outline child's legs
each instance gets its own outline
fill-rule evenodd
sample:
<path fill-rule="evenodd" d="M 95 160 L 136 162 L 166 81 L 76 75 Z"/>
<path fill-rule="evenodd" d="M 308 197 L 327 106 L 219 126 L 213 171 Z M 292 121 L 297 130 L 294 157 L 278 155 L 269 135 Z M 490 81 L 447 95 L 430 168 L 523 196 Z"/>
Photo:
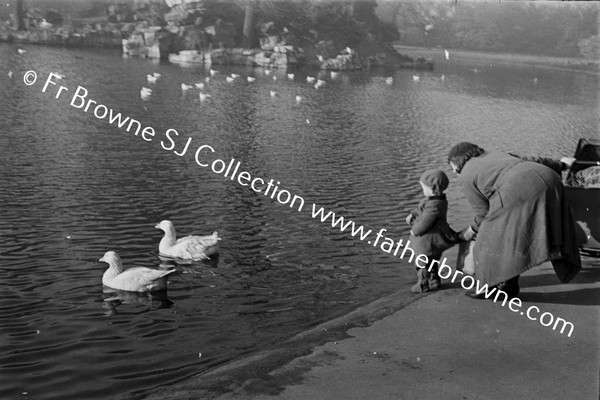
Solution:
<path fill-rule="evenodd" d="M 436 257 L 438 258 L 433 259 L 437 261 L 434 266 L 430 264 L 428 280 L 429 288 L 432 290 L 439 289 L 441 286 L 441 278 L 440 278 L 438 273 L 439 269 L 439 260 L 441 257 Z"/>

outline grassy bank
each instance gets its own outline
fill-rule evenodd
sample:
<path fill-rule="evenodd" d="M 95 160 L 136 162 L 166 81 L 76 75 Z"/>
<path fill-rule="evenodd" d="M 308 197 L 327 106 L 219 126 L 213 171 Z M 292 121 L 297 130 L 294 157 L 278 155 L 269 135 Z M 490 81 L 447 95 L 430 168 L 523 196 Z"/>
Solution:
<path fill-rule="evenodd" d="M 476 65 L 488 63 L 519 65 L 526 65 L 538 67 L 546 67 L 550 68 L 579 70 L 596 73 L 600 72 L 600 60 L 592 60 L 581 58 L 560 57 L 507 53 L 497 53 L 447 49 L 449 53 L 449 60 L 459 62 L 470 63 Z M 398 45 L 394 45 L 396 51 L 413 57 L 420 56 L 433 58 L 436 63 L 445 60 L 445 49 L 441 48 L 427 48 Z"/>

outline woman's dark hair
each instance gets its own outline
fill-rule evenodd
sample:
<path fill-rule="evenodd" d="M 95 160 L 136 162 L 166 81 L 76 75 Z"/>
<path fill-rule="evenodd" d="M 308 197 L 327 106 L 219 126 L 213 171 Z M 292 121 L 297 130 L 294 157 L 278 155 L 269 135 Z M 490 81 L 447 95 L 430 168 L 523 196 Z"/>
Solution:
<path fill-rule="evenodd" d="M 452 147 L 448 155 L 448 163 L 452 163 L 456 165 L 457 169 L 456 172 L 460 173 L 467 161 L 474 157 L 477 157 L 486 152 L 485 150 L 474 144 L 469 142 L 461 142 Z"/>

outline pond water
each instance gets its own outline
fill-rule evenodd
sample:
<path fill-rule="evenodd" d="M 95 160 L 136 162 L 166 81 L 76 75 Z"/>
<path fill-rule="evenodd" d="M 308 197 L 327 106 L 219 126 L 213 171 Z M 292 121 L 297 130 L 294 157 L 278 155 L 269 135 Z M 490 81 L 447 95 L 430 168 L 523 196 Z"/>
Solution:
<path fill-rule="evenodd" d="M 0 398 L 63 399 L 141 398 L 158 386 L 167 385 L 261 349 L 396 290 L 407 290 L 415 278 L 412 266 L 311 216 L 311 204 L 322 206 L 377 232 L 383 227 L 391 239 L 407 238 L 404 216 L 421 198 L 418 178 L 425 169 L 438 167 L 450 172 L 444 163 L 448 149 L 459 141 L 473 141 L 485 148 L 558 157 L 572 154 L 580 136 L 598 136 L 598 75 L 582 72 L 488 64 L 440 63 L 433 72 L 375 70 L 319 76 L 327 83 L 317 90 L 305 80 L 318 71 L 298 69 L 292 81 L 283 71 L 266 75 L 262 69 L 221 66 L 207 84 L 208 70 L 122 57 L 118 52 L 26 46 L 27 54 L 18 54 L 16 45 L 0 44 L 0 337 Z M 160 267 L 156 254 L 162 233 L 153 226 L 162 219 L 172 220 L 180 235 L 218 233 L 222 239 L 219 259 L 205 264 L 177 266 L 180 272 L 170 279 L 167 295 L 152 298 L 122 293 L 119 301 L 100 283 L 106 264 L 97 261 L 108 249 L 118 252 L 125 266 Z M 251 176 L 269 180 L 306 202 L 301 210 L 281 203 L 195 163 L 194 153 L 204 143 L 216 151 L 201 150 L 200 162 L 235 159 Z M 95 116 L 69 104 L 79 85 L 87 89 L 89 98 L 155 129 L 155 136 L 141 137 Z M 449 221 L 458 229 L 468 222 L 469 209 L 451 176 Z M 147 86 L 146 73 L 162 73 L 147 102 L 140 99 L 140 87 Z M 181 83 L 204 82 L 208 100 L 200 102 L 197 88 L 182 93 Z M 58 84 L 41 91 L 50 71 L 64 75 Z M 37 72 L 38 82 L 28 87 L 22 79 L 29 69 Z M 164 132 L 175 129 L 173 150 Z M 242 76 L 230 84 L 224 78 L 233 72 Z M 68 88 L 57 99 L 58 85 Z M 190 137 L 189 151 L 180 154 Z"/>

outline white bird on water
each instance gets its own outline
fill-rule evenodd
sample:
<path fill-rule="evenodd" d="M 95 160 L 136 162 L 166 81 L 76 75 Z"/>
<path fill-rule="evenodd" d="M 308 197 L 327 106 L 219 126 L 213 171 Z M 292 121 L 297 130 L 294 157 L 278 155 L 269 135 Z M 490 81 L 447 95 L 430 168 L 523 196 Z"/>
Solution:
<path fill-rule="evenodd" d="M 209 72 L 211 77 L 213 77 L 219 72 L 216 70 L 210 69 Z"/>
<path fill-rule="evenodd" d="M 157 78 L 160 78 L 161 76 L 161 74 L 156 72 L 155 71 L 152 75 Z"/>
<path fill-rule="evenodd" d="M 230 83 L 234 82 L 235 78 L 231 77 L 226 77 L 226 81 L 229 83 Z"/>
<path fill-rule="evenodd" d="M 446 61 L 447 60 L 449 60 L 449 54 L 448 50 L 444 50 L 445 54 Z"/>
<path fill-rule="evenodd" d="M 199 89 L 203 89 L 204 87 L 204 83 L 197 83 L 196 82 L 195 87 Z"/>
<path fill-rule="evenodd" d="M 297 95 L 296 98 L 295 97 L 297 103 L 300 103 L 303 99 L 301 96 Z"/>
<path fill-rule="evenodd" d="M 309 84 L 311 84 L 315 82 L 315 77 L 309 76 L 307 76 L 306 79 Z"/>
<path fill-rule="evenodd" d="M 196 236 L 190 235 L 177 239 L 175 229 L 173 223 L 168 220 L 163 220 L 154 227 L 164 231 L 164 235 L 159 244 L 159 254 L 163 256 L 172 257 L 184 260 L 188 260 L 197 261 L 205 259 L 217 254 L 219 250 L 219 243 L 220 239 L 215 231 L 212 235 L 202 236 Z"/>
<path fill-rule="evenodd" d="M 19 52 L 17 53 L 21 55 L 26 54 L 26 50 L 20 48 L 17 50 Z"/>
<path fill-rule="evenodd" d="M 152 84 L 156 83 L 158 79 L 159 78 L 151 74 L 148 74 L 147 77 L 147 81 Z"/>
<path fill-rule="evenodd" d="M 184 83 L 182 83 L 181 86 L 182 91 L 186 91 L 193 88 L 191 85 L 188 85 Z"/>
<path fill-rule="evenodd" d="M 12 79 L 13 75 L 13 72 L 10 70 L 9 69 L 8 76 L 8 77 Z"/>
<path fill-rule="evenodd" d="M 332 79 L 336 79 L 339 75 L 339 72 L 333 71 L 331 71 L 331 77 Z"/>
<path fill-rule="evenodd" d="M 393 77 L 387 77 L 385 80 L 386 84 L 391 85 L 393 84 Z"/>
<path fill-rule="evenodd" d="M 200 101 L 204 101 L 211 97 L 210 95 L 200 92 L 199 97 Z"/>
<path fill-rule="evenodd" d="M 295 74 L 293 73 L 288 73 L 287 76 L 289 80 L 294 80 Z"/>
<path fill-rule="evenodd" d="M 271 90 L 270 92 L 270 96 L 273 97 L 275 97 L 277 93 L 276 91 Z"/>
<path fill-rule="evenodd" d="M 210 82 L 210 77 L 206 77 L 205 80 L 206 83 Z"/>
<path fill-rule="evenodd" d="M 418 82 L 420 79 L 420 77 L 416 75 L 413 75 L 413 81 Z"/>
<path fill-rule="evenodd" d="M 256 78 L 248 76 L 247 79 L 247 80 L 249 83 L 254 82 L 255 82 Z"/>
<path fill-rule="evenodd" d="M 240 75 L 238 74 L 232 73 L 231 76 L 233 79 L 236 79 L 240 77 Z"/>
<path fill-rule="evenodd" d="M 152 91 L 150 88 L 142 87 L 140 94 L 142 100 L 146 100 L 151 96 L 152 92 Z"/>
<path fill-rule="evenodd" d="M 102 280 L 103 285 L 107 286 L 113 289 L 135 292 L 152 292 L 166 290 L 168 276 L 177 271 L 176 269 L 164 270 L 159 270 L 143 267 L 135 267 L 124 270 L 122 264 L 121 260 L 117 253 L 113 251 L 107 251 L 98 262 L 105 262 L 110 265 L 103 275 Z"/>
<path fill-rule="evenodd" d="M 264 71 L 264 74 L 268 76 L 271 74 L 271 71 L 267 69 L 267 70 Z"/>
<path fill-rule="evenodd" d="M 319 78 L 314 86 L 316 90 L 317 89 L 318 89 L 324 85 L 325 85 L 325 81 L 320 79 Z"/>

